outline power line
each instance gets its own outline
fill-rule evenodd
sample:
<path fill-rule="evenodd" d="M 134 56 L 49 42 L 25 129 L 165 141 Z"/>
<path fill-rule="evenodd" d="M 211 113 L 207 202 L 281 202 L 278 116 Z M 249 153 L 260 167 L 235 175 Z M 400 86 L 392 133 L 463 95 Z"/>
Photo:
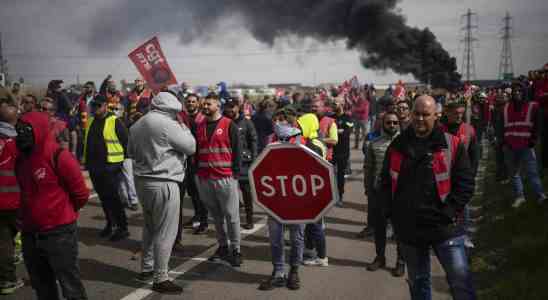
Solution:
<path fill-rule="evenodd" d="M 512 33 L 511 35 L 512 27 L 512 18 L 508 11 L 503 19 L 504 24 L 502 28 L 502 34 L 501 38 L 502 42 L 502 49 L 500 58 L 499 71 L 499 79 L 509 79 L 513 77 L 513 67 L 511 46 Z"/>
<path fill-rule="evenodd" d="M 253 51 L 238 53 L 190 53 L 186 55 L 170 56 L 167 58 L 170 60 L 180 60 L 196 58 L 219 57 L 239 57 L 281 55 L 303 54 L 326 53 L 337 51 L 349 51 L 348 48 L 337 48 L 312 49 L 304 50 L 274 51 Z M 122 59 L 127 60 L 128 56 L 100 55 L 53 55 L 38 53 L 22 53 L 13 52 L 5 54 L 7 56 L 20 59 L 96 59 L 111 59 L 115 60 Z"/>
<path fill-rule="evenodd" d="M 466 81 L 470 81 L 476 78 L 475 67 L 474 53 L 473 52 L 474 43 L 478 41 L 473 34 L 473 30 L 478 28 L 477 24 L 477 14 L 473 13 L 471 9 L 468 9 L 467 13 L 461 16 L 461 23 L 464 18 L 466 25 L 460 30 L 464 30 L 465 37 L 461 41 L 465 45 L 464 49 L 462 66 L 462 70 Z M 472 17 L 476 17 L 475 23 L 473 22 Z"/>

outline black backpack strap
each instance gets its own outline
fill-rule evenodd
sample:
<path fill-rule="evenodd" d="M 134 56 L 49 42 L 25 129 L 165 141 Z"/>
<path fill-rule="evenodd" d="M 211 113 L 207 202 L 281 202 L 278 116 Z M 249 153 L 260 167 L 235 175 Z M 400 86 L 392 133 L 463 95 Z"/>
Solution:
<path fill-rule="evenodd" d="M 58 147 L 60 148 L 57 148 L 53 156 L 53 168 L 56 174 L 58 173 L 58 163 L 60 154 L 62 153 L 64 149 L 62 147 Z"/>

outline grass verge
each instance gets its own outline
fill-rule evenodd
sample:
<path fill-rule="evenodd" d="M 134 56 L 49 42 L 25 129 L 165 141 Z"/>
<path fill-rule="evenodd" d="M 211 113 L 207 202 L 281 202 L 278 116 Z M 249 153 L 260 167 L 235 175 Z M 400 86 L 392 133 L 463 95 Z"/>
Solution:
<path fill-rule="evenodd" d="M 495 166 L 494 151 L 490 151 L 487 163 L 483 185 L 483 194 L 476 197 L 472 200 L 472 205 L 481 207 L 481 219 L 476 223 L 478 230 L 475 236 L 476 247 L 471 255 L 471 268 L 475 274 L 476 284 L 478 291 L 478 299 L 525 299 L 529 300 L 548 299 L 548 203 L 541 205 L 536 203 L 536 198 L 531 192 L 529 185 L 525 181 L 527 203 L 516 209 L 511 207 L 513 199 L 511 185 L 501 185 L 495 181 Z M 543 179 L 543 186 L 548 187 L 548 177 Z"/>

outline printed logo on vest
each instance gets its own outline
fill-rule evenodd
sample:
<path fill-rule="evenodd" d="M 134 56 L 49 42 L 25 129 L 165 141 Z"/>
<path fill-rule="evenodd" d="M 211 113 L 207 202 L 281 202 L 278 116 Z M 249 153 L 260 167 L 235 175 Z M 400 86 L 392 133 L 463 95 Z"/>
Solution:
<path fill-rule="evenodd" d="M 46 175 L 46 169 L 44 168 L 41 168 L 37 169 L 34 173 L 35 178 L 37 181 L 40 180 L 44 179 Z"/>
<path fill-rule="evenodd" d="M 221 128 L 217 129 L 216 134 L 218 135 L 222 135 L 223 134 L 223 130 L 224 129 Z"/>

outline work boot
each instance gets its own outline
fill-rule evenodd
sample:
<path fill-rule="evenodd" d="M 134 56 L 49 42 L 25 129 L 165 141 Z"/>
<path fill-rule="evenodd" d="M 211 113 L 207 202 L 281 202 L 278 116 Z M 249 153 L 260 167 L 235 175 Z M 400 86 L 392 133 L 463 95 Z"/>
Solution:
<path fill-rule="evenodd" d="M 221 260 L 227 260 L 228 254 L 228 247 L 226 246 L 219 246 L 219 247 L 216 251 L 208 260 L 212 262 L 217 262 Z"/>
<path fill-rule="evenodd" d="M 108 236 L 112 235 L 113 229 L 112 231 L 112 227 L 111 225 L 107 225 L 99 234 L 100 237 L 103 238 L 110 237 Z"/>
<path fill-rule="evenodd" d="M 194 230 L 193 234 L 195 235 L 199 235 L 207 233 L 208 227 L 208 223 L 200 223 L 200 225 Z"/>
<path fill-rule="evenodd" d="M 364 229 L 357 234 L 357 238 L 363 238 L 361 239 L 372 237 L 374 235 L 374 231 L 373 227 L 369 226 L 366 226 Z"/>
<path fill-rule="evenodd" d="M 395 277 L 400 277 L 404 276 L 405 272 L 405 263 L 401 261 L 398 261 L 396 264 L 395 268 L 392 271 L 392 275 Z"/>
<path fill-rule="evenodd" d="M 119 241 L 125 239 L 129 237 L 130 235 L 129 231 L 126 229 L 124 229 L 118 228 L 110 238 L 109 240 L 113 242 Z"/>
<path fill-rule="evenodd" d="M 377 271 L 378 269 L 383 268 L 386 266 L 386 261 L 384 257 L 381 257 L 377 256 L 372 263 L 369 263 L 366 268 L 369 271 Z"/>
<path fill-rule="evenodd" d="M 266 280 L 260 283 L 258 290 L 267 291 L 272 290 L 276 288 L 285 286 L 286 284 L 287 279 L 285 275 L 286 274 L 274 274 L 274 272 L 273 272 L 272 276 Z"/>
<path fill-rule="evenodd" d="M 175 284 L 171 281 L 167 280 L 159 283 L 154 283 L 152 289 L 156 292 L 164 294 L 169 294 L 176 295 L 182 293 L 183 291 L 182 287 L 179 286 Z"/>
<path fill-rule="evenodd" d="M 154 272 L 152 271 L 148 272 L 142 272 L 137 275 L 135 279 L 136 280 L 142 283 L 150 283 L 153 279 Z"/>
<path fill-rule="evenodd" d="M 242 263 L 243 262 L 241 253 L 240 251 L 235 249 L 233 252 L 232 257 L 231 255 L 230 262 L 231 266 L 236 267 L 240 267 Z"/>
<path fill-rule="evenodd" d="M 300 289 L 300 281 L 297 267 L 291 267 L 288 277 L 287 282 L 287 288 L 291 290 L 296 290 Z"/>

